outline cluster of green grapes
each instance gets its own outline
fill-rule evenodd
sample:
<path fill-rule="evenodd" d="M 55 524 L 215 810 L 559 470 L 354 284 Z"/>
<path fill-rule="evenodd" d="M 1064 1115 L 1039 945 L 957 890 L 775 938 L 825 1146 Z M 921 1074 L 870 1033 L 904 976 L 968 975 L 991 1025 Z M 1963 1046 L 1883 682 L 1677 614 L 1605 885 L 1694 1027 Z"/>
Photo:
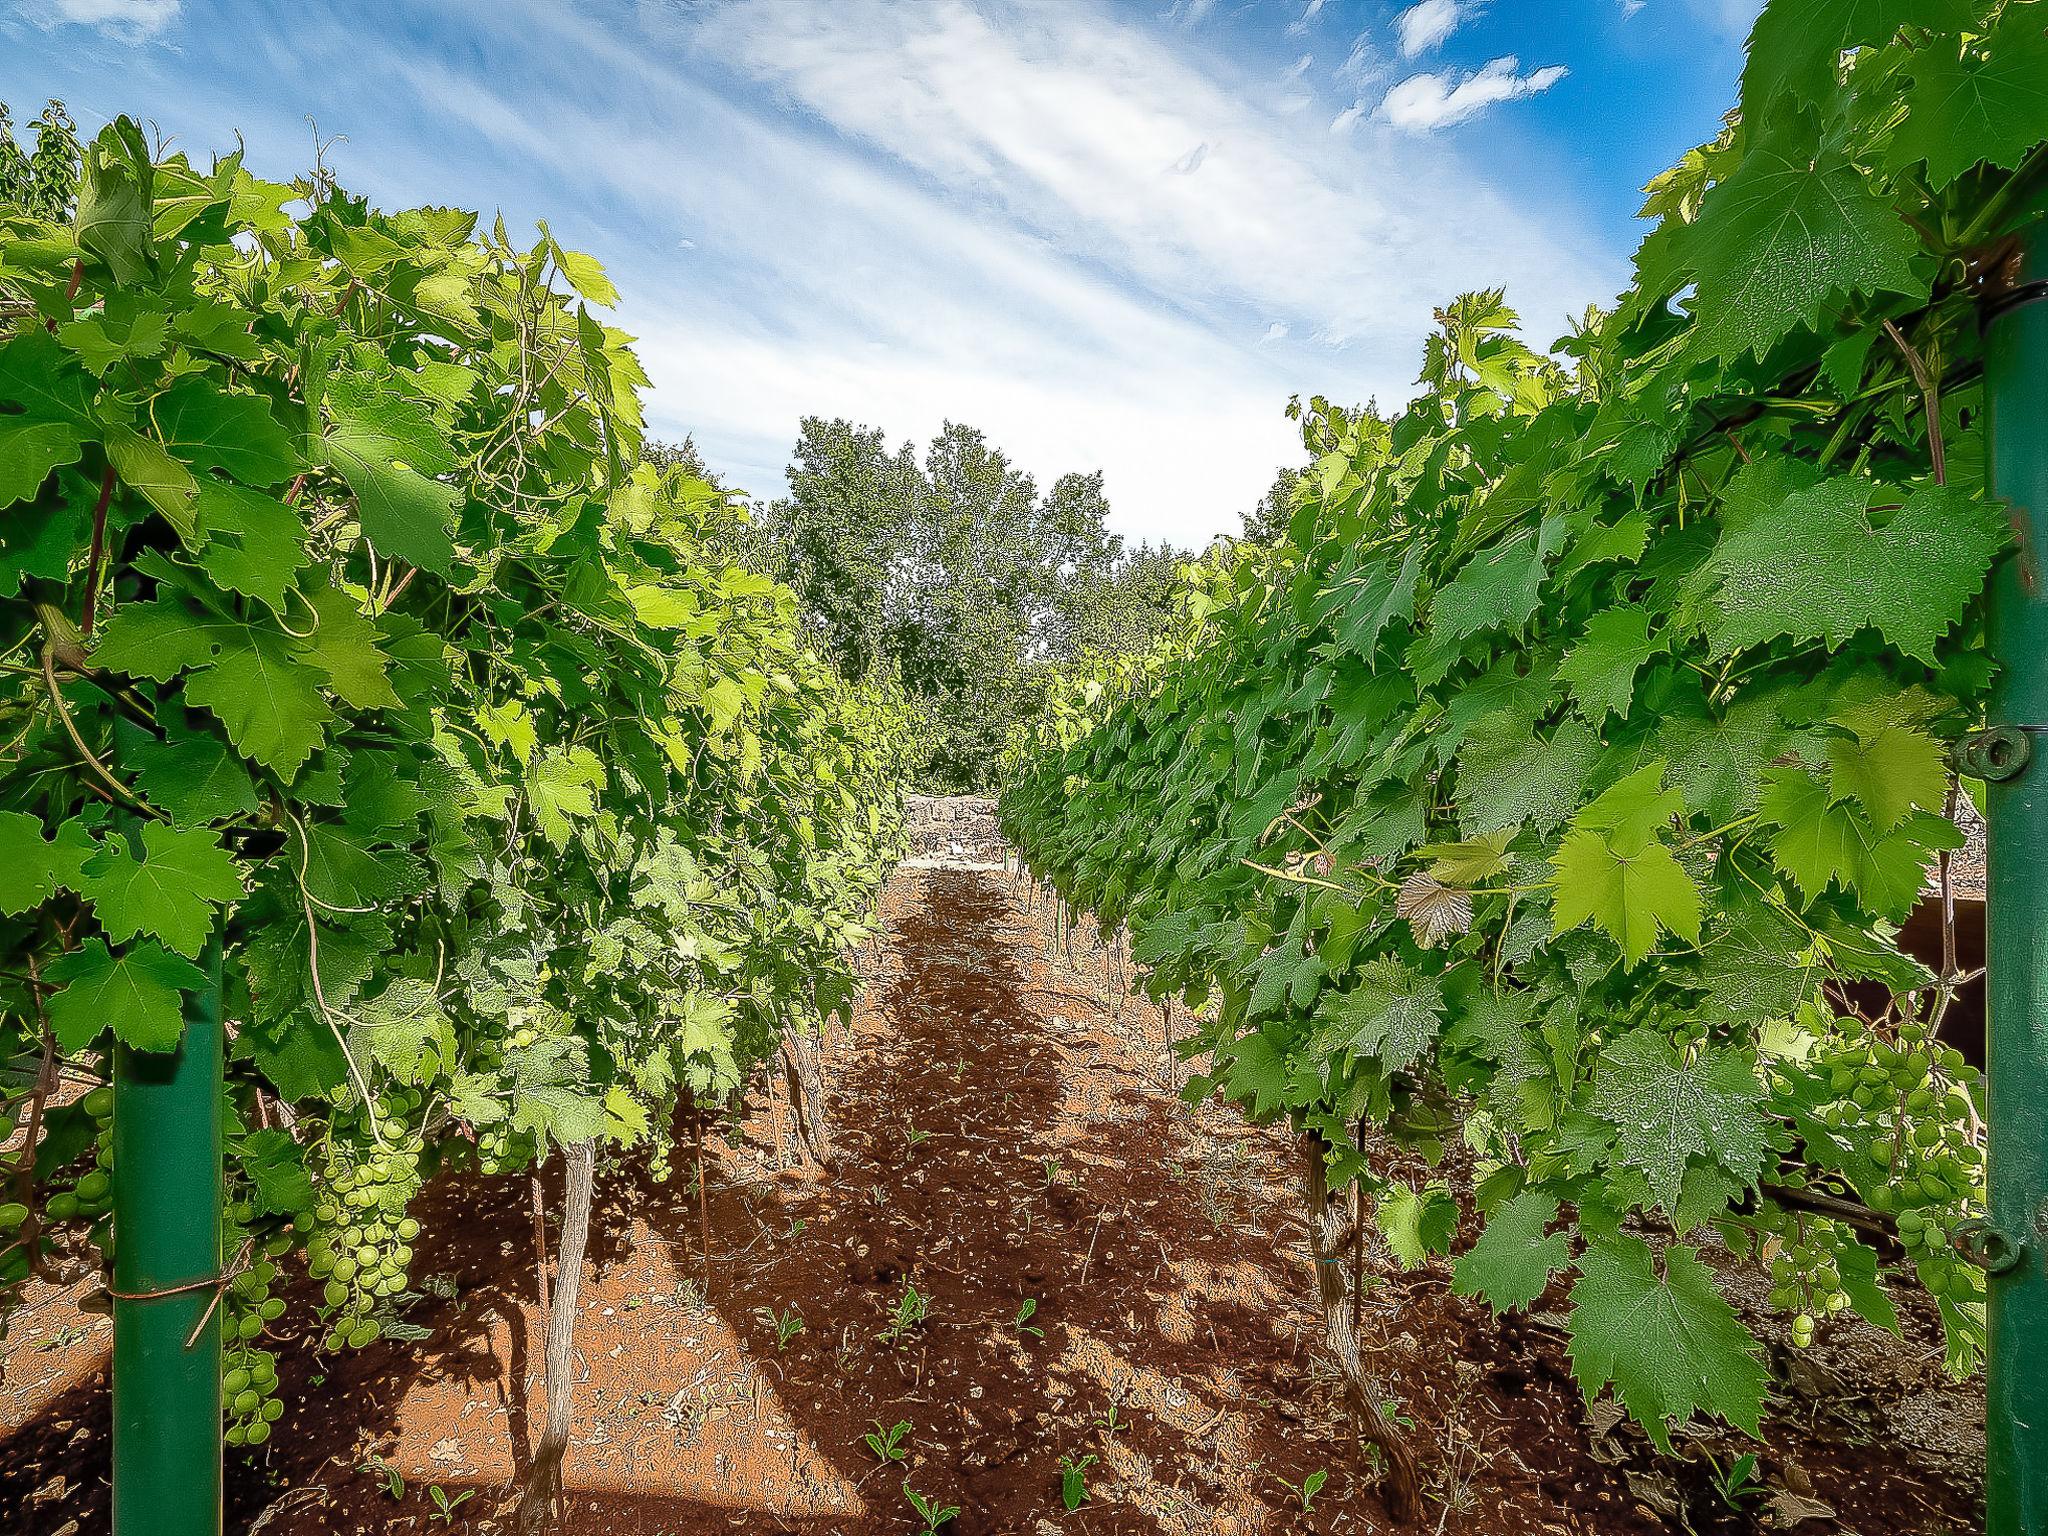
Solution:
<path fill-rule="evenodd" d="M 1818 1315 L 1832 1315 L 1847 1308 L 1850 1300 L 1843 1285 L 1837 1257 L 1841 1244 L 1850 1237 L 1846 1229 L 1831 1220 L 1768 1206 L 1759 1215 L 1758 1224 L 1770 1229 L 1778 1244 L 1769 1261 L 1770 1302 L 1776 1309 L 1793 1312 L 1791 1342 L 1800 1349 L 1812 1344 Z"/>
<path fill-rule="evenodd" d="M 1940 1297 L 1950 1291 L 1963 1261 L 1952 1248 L 1952 1237 L 1968 1206 L 1981 1199 L 1985 1154 L 1975 1135 L 1976 1116 L 1969 1083 L 1974 1074 L 1958 1052 L 1928 1039 L 1922 1026 L 1910 1020 L 1901 1030 L 1898 1045 L 1871 1037 L 1829 1062 L 1831 1088 L 1849 1096 L 1875 1134 L 1868 1151 L 1874 1170 L 1863 1196 L 1872 1208 L 1893 1215 L 1898 1235 L 1928 1292 Z"/>
<path fill-rule="evenodd" d="M 232 1255 L 248 1248 L 248 1262 L 230 1281 L 221 1299 L 220 1324 L 223 1341 L 223 1399 L 227 1417 L 226 1440 L 231 1447 L 264 1445 L 284 1408 L 277 1394 L 276 1356 L 260 1346 L 266 1326 L 284 1314 L 285 1300 L 270 1294 L 279 1274 L 277 1261 L 294 1246 L 291 1230 L 272 1222 L 270 1231 L 257 1230 L 258 1214 L 252 1203 L 242 1199 L 230 1206 L 223 1247 Z"/>
<path fill-rule="evenodd" d="M 502 1119 L 494 1123 L 478 1126 L 475 1135 L 475 1155 L 479 1171 L 494 1175 L 516 1172 L 535 1163 L 538 1150 L 534 1134 L 529 1131 L 515 1131 Z M 477 1041 L 474 1069 L 485 1074 L 502 1065 L 506 1052 L 531 1048 L 538 1039 L 538 1033 L 533 1027 L 521 1026 L 505 1039 L 502 1046 L 490 1039 Z"/>
<path fill-rule="evenodd" d="M 317 1180 L 321 1192 L 313 1213 L 316 1225 L 307 1245 L 309 1274 L 325 1283 L 321 1316 L 328 1321 L 326 1348 L 364 1348 L 382 1332 L 375 1311 L 403 1290 L 420 1224 L 405 1212 L 421 1185 L 421 1139 L 402 1116 L 419 1110 L 418 1091 L 398 1088 L 380 1096 L 372 1108 L 382 1143 L 371 1134 L 368 1116 L 361 1106 L 337 1109 L 322 1144 L 325 1175 Z"/>
<path fill-rule="evenodd" d="M 93 1167 L 77 1178 L 70 1188 L 50 1195 L 43 1206 L 46 1217 L 55 1223 L 82 1220 L 89 1224 L 91 1240 L 105 1253 L 110 1253 L 112 1191 L 111 1186 L 113 1093 L 110 1087 L 102 1086 L 89 1091 L 80 1101 L 80 1106 L 95 1122 Z"/>
<path fill-rule="evenodd" d="M 1970 1206 L 1981 1199 L 1984 1153 L 1974 1133 L 1976 1118 L 1969 1084 L 1975 1075 L 1959 1053 L 1930 1039 L 1923 1023 L 1907 1019 L 1892 1041 L 1874 1031 L 1832 1043 L 1814 1062 L 1836 1100 L 1819 1113 L 1821 1121 L 1863 1151 L 1850 1178 L 1871 1209 L 1892 1215 L 1900 1240 L 1927 1290 L 1939 1298 L 1968 1283 L 1951 1238 Z M 1775 1229 L 1784 1244 L 1771 1260 L 1772 1303 L 1795 1313 L 1792 1340 L 1802 1346 L 1812 1339 L 1815 1313 L 1833 1313 L 1847 1305 L 1835 1256 L 1851 1234 L 1836 1222 L 1778 1210 Z"/>

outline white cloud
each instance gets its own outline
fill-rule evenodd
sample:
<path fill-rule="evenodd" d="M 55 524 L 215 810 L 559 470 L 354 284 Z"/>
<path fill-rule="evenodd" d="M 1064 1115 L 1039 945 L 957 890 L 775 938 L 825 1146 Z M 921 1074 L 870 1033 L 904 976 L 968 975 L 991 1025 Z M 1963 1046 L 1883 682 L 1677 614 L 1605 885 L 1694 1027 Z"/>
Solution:
<path fill-rule="evenodd" d="M 1420 0 L 1396 16 L 1394 23 L 1403 57 L 1411 58 L 1438 46 L 1472 15 L 1476 7 L 1463 6 L 1460 0 Z"/>
<path fill-rule="evenodd" d="M 1624 265 L 1539 206 L 1516 207 L 1447 152 L 1366 120 L 1340 140 L 1288 115 L 1277 91 L 1087 0 L 810 0 L 645 14 L 645 31 L 597 27 L 552 0 L 451 0 L 479 51 L 459 62 L 355 37 L 356 67 L 385 86 L 331 126 L 351 133 L 350 151 L 406 196 L 432 197 L 455 176 L 478 198 L 543 212 L 570 195 L 588 212 L 581 244 L 606 260 L 626 297 L 619 312 L 655 382 L 649 418 L 665 436 L 692 431 L 714 465 L 757 494 L 775 494 L 802 414 L 840 414 L 921 442 L 949 418 L 979 425 L 1039 477 L 1103 468 L 1120 532 L 1194 547 L 1230 526 L 1300 447 L 1281 410 L 1290 393 L 1405 400 L 1432 308 L 1460 290 L 1506 282 L 1540 343 L 1566 315 L 1614 291 Z M 394 123 L 393 101 L 430 104 L 411 128 Z M 1200 174 L 1171 174 L 1201 145 Z M 582 88 L 595 72 L 614 82 L 607 94 Z"/>
<path fill-rule="evenodd" d="M 1308 0 L 1300 17 L 1289 26 L 1289 35 L 1300 35 L 1306 32 L 1325 7 L 1327 0 Z"/>
<path fill-rule="evenodd" d="M 1396 128 L 1413 133 L 1425 133 L 1464 121 L 1497 104 L 1539 94 L 1567 76 L 1564 66 L 1547 66 L 1524 76 L 1517 73 L 1518 63 L 1512 55 L 1492 59 L 1480 71 L 1457 74 L 1451 72 L 1418 74 L 1398 82 L 1380 103 L 1380 115 Z"/>
<path fill-rule="evenodd" d="M 1333 135 L 1341 135 L 1347 133 L 1365 117 L 1368 109 L 1361 100 L 1338 112 L 1329 129 Z"/>
<path fill-rule="evenodd" d="M 1362 84 L 1381 72 L 1384 67 L 1377 51 L 1372 45 L 1370 34 L 1361 34 L 1354 41 L 1343 63 L 1337 67 L 1336 76 L 1339 80 L 1355 85 Z"/>
<path fill-rule="evenodd" d="M 177 20 L 181 10 L 181 0 L 50 0 L 47 12 L 35 18 L 45 26 L 70 23 L 93 27 L 122 41 L 139 43 L 153 37 Z"/>
<path fill-rule="evenodd" d="M 1298 79 L 1306 73 L 1313 63 L 1313 53 L 1304 52 L 1286 74 L 1288 79 Z"/>

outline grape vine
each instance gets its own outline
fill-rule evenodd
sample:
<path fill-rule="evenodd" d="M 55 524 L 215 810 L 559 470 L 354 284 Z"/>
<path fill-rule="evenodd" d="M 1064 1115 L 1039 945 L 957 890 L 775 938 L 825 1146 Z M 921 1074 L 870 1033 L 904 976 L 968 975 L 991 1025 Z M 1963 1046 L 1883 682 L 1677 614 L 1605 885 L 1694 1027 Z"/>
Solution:
<path fill-rule="evenodd" d="M 401 1324 L 420 1227 L 410 1208 L 424 1181 L 451 1164 L 511 1173 L 566 1145 L 669 1147 L 680 1106 L 715 1110 L 790 1039 L 849 1006 L 858 980 L 851 958 L 898 846 L 903 705 L 883 688 L 842 684 L 803 639 L 790 592 L 712 555 L 700 534 L 734 514 L 704 479 L 642 462 L 639 362 L 594 309 L 618 298 L 601 266 L 541 230 L 526 246 L 449 207 L 382 213 L 317 174 L 289 186 L 258 179 L 233 154 L 202 170 L 182 154 L 155 154 L 125 117 L 79 149 L 53 110 L 31 162 L 0 138 L 0 832 L 0 1043 L 7 1129 L 26 1129 L 1 1172 L 0 1319 L 31 1272 L 72 1276 L 107 1244 L 110 1045 L 173 1049 L 208 946 L 224 951 L 230 1043 L 222 1305 L 228 1442 L 260 1447 L 278 1416 L 276 1338 L 359 1348 Z M 281 1267 L 303 1261 L 320 1285 L 315 1317 L 286 1316 Z"/>
<path fill-rule="evenodd" d="M 1710 1246 L 1760 1258 L 1797 1345 L 1844 1309 L 1896 1330 L 1891 1288 L 1912 1274 L 1937 1302 L 1952 1371 L 1974 1370 L 1984 1345 L 1983 1274 L 1964 1243 L 1984 1197 L 1978 1076 L 1941 1036 L 1960 968 L 1932 969 L 1900 951 L 1897 929 L 1963 842 L 1953 745 L 1979 721 L 1989 682 L 1981 594 L 2009 534 L 1985 480 L 1979 312 L 2024 221 L 2035 217 L 2048 123 L 2048 5 L 1917 0 L 1875 5 L 1773 1 L 1761 13 L 1730 125 L 1650 185 L 1633 287 L 1543 355 L 1521 342 L 1501 292 L 1467 294 L 1439 311 L 1415 399 L 1397 415 L 1296 403 L 1313 461 L 1282 536 L 1200 576 L 1182 633 L 1143 664 L 1071 682 L 1051 712 L 1012 744 L 1001 819 L 1037 874 L 1110 927 L 1128 925 L 1150 989 L 1198 1010 L 1183 1051 L 1212 1063 L 1191 1085 L 1304 1129 L 1320 1189 L 1364 1183 L 1393 1251 L 1407 1262 L 1456 1251 L 1455 1287 L 1505 1312 L 1553 1292 L 1569 1314 L 1571 1368 L 1589 1399 L 1609 1390 L 1659 1445 L 1697 1412 L 1758 1432 L 1765 1352 L 1727 1299 Z M 1468 1224 L 1442 1179 L 1399 1178 L 1372 1149 L 1383 1138 L 1438 1159 L 1454 1141 L 1471 1152 L 1478 1223 Z"/>

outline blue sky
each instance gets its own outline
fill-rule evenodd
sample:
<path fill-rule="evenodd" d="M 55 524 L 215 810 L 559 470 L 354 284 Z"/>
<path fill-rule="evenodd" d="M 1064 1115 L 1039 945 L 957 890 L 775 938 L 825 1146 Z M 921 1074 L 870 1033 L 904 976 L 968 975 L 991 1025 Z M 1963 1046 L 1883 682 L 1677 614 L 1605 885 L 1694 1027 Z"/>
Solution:
<path fill-rule="evenodd" d="M 313 117 L 345 184 L 386 206 L 454 202 L 526 227 L 536 216 L 607 263 L 625 296 L 615 320 L 641 338 L 658 432 L 695 434 L 713 465 L 756 494 L 775 495 L 801 414 L 844 415 L 923 442 L 948 417 L 979 425 L 1045 484 L 1065 469 L 1103 469 L 1119 530 L 1188 547 L 1231 528 L 1299 444 L 1282 412 L 1290 393 L 1405 400 L 1433 306 L 1466 288 L 1504 283 L 1539 345 L 1625 282 L 1641 183 L 1714 129 L 1733 96 L 1752 0 L 892 0 L 449 0 L 436 4 L 189 0 L 0 0 L 0 94 L 24 120 L 55 94 L 90 128 L 126 110 L 199 157 L 245 140 L 253 169 L 283 179 L 311 164 Z"/>

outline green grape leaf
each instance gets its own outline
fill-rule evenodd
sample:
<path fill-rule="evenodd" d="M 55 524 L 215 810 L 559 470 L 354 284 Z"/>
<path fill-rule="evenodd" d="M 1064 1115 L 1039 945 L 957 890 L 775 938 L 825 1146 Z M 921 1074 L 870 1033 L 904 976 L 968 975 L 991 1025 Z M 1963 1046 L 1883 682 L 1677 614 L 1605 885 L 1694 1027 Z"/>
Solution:
<path fill-rule="evenodd" d="M 1689 1159 L 1703 1158 L 1748 1185 L 1760 1176 L 1765 1154 L 1766 1123 L 1759 1106 L 1767 1095 L 1749 1059 L 1736 1049 L 1709 1049 L 1693 1060 L 1682 1060 L 1660 1030 L 1640 1027 L 1603 1048 L 1593 1081 L 1591 1108 L 1616 1128 L 1616 1155 L 1620 1165 L 1641 1171 L 1666 1212 L 1675 1212 Z"/>
<path fill-rule="evenodd" d="M 574 820 L 594 815 L 598 796 L 607 783 L 603 762 L 588 747 L 572 746 L 565 749 L 544 749 L 527 767 L 523 777 L 529 804 L 541 832 L 558 848 L 565 847 L 573 831 Z"/>
<path fill-rule="evenodd" d="M 1218 1062 L 1226 1067 L 1223 1078 L 1228 1095 L 1232 1100 L 1251 1103 L 1254 1118 L 1265 1118 L 1289 1099 L 1290 1091 L 1286 1056 L 1265 1033 L 1255 1031 L 1241 1036 L 1218 1051 Z"/>
<path fill-rule="evenodd" d="M 235 1148 L 236 1164 L 254 1187 L 254 1203 L 261 1212 L 289 1216 L 313 1209 L 316 1200 L 312 1179 L 306 1168 L 302 1150 L 287 1131 L 268 1127 L 243 1134 Z"/>
<path fill-rule="evenodd" d="M 1932 664 L 1935 645 L 1979 590 L 2007 534 L 1993 509 L 1953 490 L 1924 485 L 1880 511 L 1872 503 L 1895 495 L 1893 489 L 1859 477 L 1839 476 L 1793 494 L 1722 537 L 1711 558 L 1719 582 L 1708 630 L 1714 656 L 1721 657 L 1781 636 L 1842 646 L 1868 626 L 1905 655 Z"/>
<path fill-rule="evenodd" d="M 1584 782 L 1598 762 L 1602 748 L 1596 734 L 1578 719 L 1566 719 L 1547 741 L 1538 735 L 1526 716 L 1510 709 L 1478 722 L 1457 753 L 1458 774 L 1455 793 L 1460 834 L 1469 839 L 1532 822 L 1539 832 L 1561 825 L 1579 800 Z"/>
<path fill-rule="evenodd" d="M 265 401 L 256 395 L 225 394 L 217 382 L 203 377 L 189 377 L 180 381 L 155 402 L 150 415 L 167 452 L 197 472 L 221 471 L 250 487 L 261 488 L 283 482 L 303 466 L 286 432 L 272 416 Z"/>
<path fill-rule="evenodd" d="M 177 597 L 161 597 L 149 603 L 124 605 L 106 629 L 93 656 L 98 665 L 163 683 L 189 669 L 184 695 L 188 703 L 209 709 L 220 718 L 241 753 L 289 779 L 325 739 L 324 726 L 333 714 L 320 689 L 322 673 L 301 661 L 299 642 L 271 626 L 231 620 Z"/>
<path fill-rule="evenodd" d="M 1943 818 L 1914 813 L 1890 832 L 1879 832 L 1863 813 L 1850 804 L 1832 802 L 1828 790 L 1802 767 L 1788 766 L 1771 771 L 1761 807 L 1763 817 L 1778 828 L 1771 841 L 1772 857 L 1812 901 L 1832 883 L 1857 896 L 1868 908 L 1893 921 L 1902 921 L 1918 896 L 1928 862 L 1936 850 L 1961 846 L 1962 835 Z"/>
<path fill-rule="evenodd" d="M 389 679 L 390 658 L 379 648 L 376 627 L 350 595 L 329 585 L 313 591 L 310 602 L 318 621 L 306 653 L 307 659 L 327 673 L 330 690 L 345 703 L 358 710 L 402 707 Z"/>
<path fill-rule="evenodd" d="M 1397 1182 L 1381 1194 L 1376 1205 L 1376 1221 L 1395 1258 L 1406 1268 L 1416 1268 L 1433 1256 L 1447 1252 L 1455 1233 L 1459 1210 L 1442 1185 L 1433 1183 L 1420 1190 Z"/>
<path fill-rule="evenodd" d="M 198 482 L 195 512 L 200 564 L 222 587 L 252 597 L 280 615 L 297 572 L 306 564 L 303 523 L 294 508 L 264 493 L 207 477 Z"/>
<path fill-rule="evenodd" d="M 1459 1295 L 1481 1295 L 1497 1314 L 1533 1303 L 1545 1292 L 1552 1274 L 1571 1263 L 1571 1234 L 1565 1230 L 1545 1234 L 1560 1209 L 1558 1200 L 1531 1189 L 1513 1197 L 1491 1212 L 1479 1239 L 1455 1265 L 1453 1290 Z"/>
<path fill-rule="evenodd" d="M 1563 531 L 1561 520 L 1551 519 L 1538 528 L 1524 528 L 1496 546 L 1473 557 L 1437 595 L 1429 611 L 1432 634 L 1455 641 L 1494 628 L 1520 629 L 1534 612 L 1539 601 L 1547 561 Z"/>
<path fill-rule="evenodd" d="M 1934 810 L 1944 804 L 1949 781 L 1946 755 L 1940 743 L 1924 731 L 1894 722 L 1851 723 L 1849 733 L 1830 738 L 1827 747 L 1831 799 L 1838 801 L 1853 799 L 1861 804 L 1874 829 L 1887 833 L 1917 807 Z"/>
<path fill-rule="evenodd" d="M 349 1048 L 358 1061 L 370 1060 L 404 1084 L 426 1083 L 454 1068 L 459 1056 L 455 1033 L 431 981 L 400 976 L 374 996 L 358 999 L 352 1008 L 353 1022 L 348 1031 Z"/>
<path fill-rule="evenodd" d="M 89 408 L 91 381 L 59 344 L 39 327 L 28 328 L 0 347 L 0 404 L 21 409 L 0 411 L 0 507 L 34 497 L 53 470 L 79 461 L 85 444 L 99 435 Z"/>
<path fill-rule="evenodd" d="M 1998 23 L 1966 50 L 1959 49 L 1952 38 L 1939 38 L 1912 53 L 1905 109 L 1893 133 L 1891 162 L 1902 169 L 1924 160 L 1930 185 L 1939 192 L 1978 164 L 2014 168 L 2048 136 L 2048 30 L 2037 7 L 2022 4 L 2005 7 Z"/>
<path fill-rule="evenodd" d="M 1578 1261 L 1579 1277 L 1571 1292 L 1569 1353 L 1575 1377 L 1589 1402 L 1608 1387 L 1663 1452 L 1671 1454 L 1670 1427 L 1705 1409 L 1756 1436 L 1767 1377 L 1754 1339 L 1715 1286 L 1712 1275 L 1692 1248 L 1673 1243 L 1663 1251 L 1664 1273 L 1659 1276 L 1649 1244 L 1634 1236 L 1616 1235 L 1592 1239 Z"/>
<path fill-rule="evenodd" d="M 1733 700 L 1719 719 L 1680 718 L 1666 723 L 1655 740 L 1667 755 L 1670 779 L 1683 793 L 1686 805 L 1707 817 L 1716 825 L 1724 824 L 1753 809 L 1761 793 L 1766 769 L 1784 752 L 1792 736 L 1779 719 L 1774 697 L 1753 694 Z"/>
<path fill-rule="evenodd" d="M 215 908 L 234 904 L 245 892 L 237 862 L 211 830 L 202 829 L 177 830 L 157 821 L 143 824 L 135 838 L 110 837 L 84 866 L 81 893 L 92 900 L 96 917 L 109 938 L 118 944 L 146 933 L 187 958 L 197 958 L 216 922 Z"/>
<path fill-rule="evenodd" d="M 354 491 L 363 531 L 379 549 L 444 577 L 452 572 L 456 553 L 452 535 L 462 492 L 433 478 L 455 469 L 456 457 L 425 406 L 358 381 L 337 378 L 330 382 L 328 400 L 330 421 L 324 440 L 327 459 Z"/>
<path fill-rule="evenodd" d="M 138 126 L 125 116 L 107 124 L 81 155 L 82 178 L 76 200 L 75 225 L 79 246 L 104 262 L 122 288 L 140 287 L 147 282 L 154 253 L 152 233 L 153 173 L 151 158 Z"/>
<path fill-rule="evenodd" d="M 1796 328 L 1816 329 L 1828 322 L 1846 297 L 1886 292 L 1917 296 L 1927 288 L 1912 264 L 1920 242 L 1887 201 L 1870 190 L 1861 172 L 1837 151 L 1813 154 L 1803 145 L 1780 150 L 1767 142 L 1753 146 L 1733 175 L 1710 191 L 1686 236 L 1697 280 L 1698 344 L 1724 360 L 1764 352 Z"/>
<path fill-rule="evenodd" d="M 162 810 L 178 825 L 189 826 L 253 814 L 261 804 L 252 777 L 243 762 L 213 735 L 203 733 L 167 741 L 149 739 L 126 750 L 125 761 L 134 767 L 136 784 L 150 803 Z"/>
<path fill-rule="evenodd" d="M 1974 24 L 1968 0 L 1774 0 L 1763 9 L 1750 34 L 1747 64 L 1741 81 L 1741 108 L 1745 121 L 1763 123 L 1769 109 L 1783 97 L 1803 106 L 1825 103 L 1833 89 L 1840 56 L 1846 49 L 1886 44 L 1906 25 L 1955 33 Z"/>
<path fill-rule="evenodd" d="M 1618 780 L 1572 817 L 1573 828 L 1605 834 L 1620 852 L 1628 853 L 1649 843 L 1685 810 L 1683 794 L 1663 786 L 1667 765 L 1659 758 Z"/>
<path fill-rule="evenodd" d="M 48 999 L 47 1012 L 57 1043 L 67 1054 L 87 1048 L 104 1029 L 111 1029 L 118 1040 L 138 1050 L 161 1052 L 174 1050 L 184 1035 L 184 993 L 200 990 L 208 983 L 205 972 L 150 940 L 131 946 L 116 957 L 101 939 L 91 937 L 77 949 L 61 955 L 44 969 L 45 980 L 66 985 Z"/>
<path fill-rule="evenodd" d="M 42 904 L 61 890 L 80 890 L 85 860 L 99 847 L 83 823 L 71 819 L 58 824 L 53 840 L 43 837 L 43 820 L 38 816 L 17 812 L 0 812 L 0 913 L 15 917 Z"/>
<path fill-rule="evenodd" d="M 1552 922 L 1553 935 L 1563 935 L 1590 919 L 1618 943 L 1631 966 L 1642 961 L 1656 945 L 1658 932 L 1667 931 L 1696 944 L 1701 922 L 1700 891 L 1665 845 L 1653 841 L 1628 851 L 1606 834 L 1577 828 L 1567 834 L 1552 860 L 1556 892 Z"/>
<path fill-rule="evenodd" d="M 1445 1016 L 1445 1000 L 1440 979 L 1424 975 L 1393 959 L 1372 961 L 1358 972 L 1349 991 L 1326 994 L 1316 1011 L 1321 1026 L 1316 1037 L 1320 1049 L 1374 1057 L 1389 1073 L 1410 1067 L 1428 1051 L 1441 1033 Z"/>
<path fill-rule="evenodd" d="M 1585 635 L 1568 653 L 1558 669 L 1557 678 L 1568 685 L 1576 708 L 1597 730 L 1610 712 L 1626 717 L 1634 692 L 1636 673 L 1647 660 L 1664 648 L 1663 641 L 1651 639 L 1648 613 L 1640 607 L 1626 606 L 1601 611 L 1589 621 Z"/>

